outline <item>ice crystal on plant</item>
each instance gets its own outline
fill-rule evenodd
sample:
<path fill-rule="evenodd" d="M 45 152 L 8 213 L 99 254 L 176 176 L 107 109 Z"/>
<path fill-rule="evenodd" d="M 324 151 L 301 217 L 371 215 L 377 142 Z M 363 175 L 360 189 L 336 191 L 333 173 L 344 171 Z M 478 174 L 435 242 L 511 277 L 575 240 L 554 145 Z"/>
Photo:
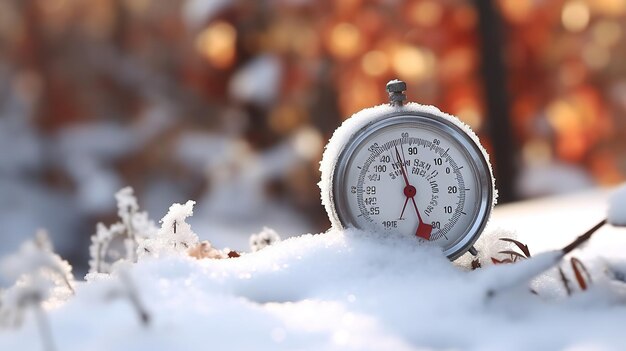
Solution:
<path fill-rule="evenodd" d="M 199 238 L 193 231 L 190 225 L 186 222 L 186 218 L 190 217 L 193 213 L 194 201 L 190 200 L 183 204 L 176 203 L 171 206 L 167 214 L 161 219 L 162 226 L 154 237 L 144 240 L 138 249 L 141 256 L 148 255 L 153 255 L 158 256 L 165 253 L 175 253 L 186 252 L 191 248 L 197 246 L 199 242 Z"/>
<path fill-rule="evenodd" d="M 39 232 L 35 239 L 23 243 L 17 252 L 7 257 L 0 262 L 0 272 L 5 279 L 14 284 L 2 293 L 2 303 L 0 307 L 0 319 L 4 324 L 15 326 L 21 324 L 22 316 L 25 310 L 30 306 L 40 310 L 42 303 L 52 297 L 67 297 L 73 294 L 74 290 L 73 285 L 74 280 L 71 265 L 54 252 L 45 232 Z"/>
<path fill-rule="evenodd" d="M 103 223 L 97 223 L 96 232 L 91 238 L 92 242 L 90 249 L 90 273 L 106 273 L 110 272 L 112 264 L 121 259 L 124 259 L 131 262 L 135 262 L 137 258 L 137 252 L 142 242 L 147 239 L 155 235 L 157 228 L 146 212 L 140 212 L 137 200 L 131 187 L 126 187 L 117 192 L 115 195 L 117 202 L 119 221 L 107 228 Z M 119 250 L 124 251 L 124 257 L 120 254 Z"/>

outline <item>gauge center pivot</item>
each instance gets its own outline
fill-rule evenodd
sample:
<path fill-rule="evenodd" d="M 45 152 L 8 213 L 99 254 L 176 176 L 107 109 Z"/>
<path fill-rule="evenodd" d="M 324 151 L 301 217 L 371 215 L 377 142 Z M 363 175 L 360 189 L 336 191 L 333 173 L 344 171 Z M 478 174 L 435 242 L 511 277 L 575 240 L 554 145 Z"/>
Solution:
<path fill-rule="evenodd" d="M 417 192 L 415 187 L 412 185 L 408 185 L 407 187 L 406 185 L 403 191 L 403 192 L 405 196 L 411 198 L 415 196 Z"/>

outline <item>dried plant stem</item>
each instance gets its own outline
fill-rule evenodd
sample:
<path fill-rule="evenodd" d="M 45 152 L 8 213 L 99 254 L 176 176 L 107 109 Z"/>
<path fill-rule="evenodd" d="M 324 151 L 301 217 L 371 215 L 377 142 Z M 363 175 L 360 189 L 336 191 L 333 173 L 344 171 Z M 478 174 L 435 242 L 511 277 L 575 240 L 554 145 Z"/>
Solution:
<path fill-rule="evenodd" d="M 70 291 L 72 295 L 75 295 L 75 289 L 74 289 L 69 281 L 65 275 L 62 276 L 65 285 Z"/>
<path fill-rule="evenodd" d="M 590 229 L 571 243 L 562 249 L 563 255 L 565 255 L 577 248 L 584 243 L 590 239 L 593 234 L 607 223 L 607 219 L 604 219 Z"/>
<path fill-rule="evenodd" d="M 572 242 L 560 250 L 557 260 L 552 263 L 532 268 L 534 269 L 519 277 L 519 280 L 508 286 L 509 287 L 513 285 L 522 284 L 526 282 L 530 277 L 538 275 L 559 264 L 559 263 L 563 257 L 589 240 L 595 232 L 607 223 L 607 219 L 604 219 Z M 559 267 L 560 276 L 568 295 L 571 294 L 571 290 L 563 272 Z M 487 292 L 487 297 L 492 298 L 499 290 L 503 290 L 503 288 L 497 289 L 489 289 Z M 507 261 L 512 262 L 509 258 L 501 261 L 492 258 L 492 261 L 497 264 Z M 531 261 L 530 259 L 525 261 Z"/>
<path fill-rule="evenodd" d="M 586 290 L 588 286 L 592 281 L 591 276 L 583 263 L 579 259 L 572 257 L 570 261 L 574 275 L 579 286 L 582 290 Z M 583 275 L 584 272 L 584 277 Z"/>
<path fill-rule="evenodd" d="M 50 325 L 48 321 L 47 317 L 40 304 L 35 304 L 33 307 L 35 315 L 41 336 L 42 341 L 43 345 L 43 349 L 46 351 L 55 351 L 55 348 L 53 339 Z"/>
<path fill-rule="evenodd" d="M 569 281 L 566 277 L 561 267 L 558 268 L 560 278 L 566 291 L 568 297 L 569 296 L 570 296 L 572 292 L 570 287 L 569 285 Z"/>

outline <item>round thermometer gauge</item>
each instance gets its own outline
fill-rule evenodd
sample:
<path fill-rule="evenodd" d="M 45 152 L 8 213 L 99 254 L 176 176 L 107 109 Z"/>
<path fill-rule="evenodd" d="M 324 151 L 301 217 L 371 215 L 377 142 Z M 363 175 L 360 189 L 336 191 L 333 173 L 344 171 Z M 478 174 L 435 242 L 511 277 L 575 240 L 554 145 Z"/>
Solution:
<path fill-rule="evenodd" d="M 455 117 L 446 114 L 433 107 L 410 103 L 403 106 L 405 83 L 393 80 L 387 85 L 391 100 L 390 104 L 361 111 L 350 118 L 335 132 L 328 145 L 322 161 L 322 199 L 333 225 L 341 228 L 354 227 L 367 230 L 391 232 L 401 235 L 413 236 L 441 247 L 445 255 L 452 260 L 469 251 L 475 255 L 473 245 L 486 225 L 495 201 L 494 183 L 487 155 L 473 132 Z"/>

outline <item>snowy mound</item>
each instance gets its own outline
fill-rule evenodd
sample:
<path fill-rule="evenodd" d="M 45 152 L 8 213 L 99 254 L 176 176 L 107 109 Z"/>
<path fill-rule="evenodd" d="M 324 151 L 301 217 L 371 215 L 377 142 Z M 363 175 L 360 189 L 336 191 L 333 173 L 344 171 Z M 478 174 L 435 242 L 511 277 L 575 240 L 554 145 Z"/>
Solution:
<path fill-rule="evenodd" d="M 65 304 L 49 312 L 49 320 L 58 350 L 204 350 L 208 349 L 259 350 L 303 349 L 316 350 L 412 350 L 416 349 L 547 350 L 563 349 L 573 345 L 593 345 L 602 349 L 623 349 L 626 344 L 620 335 L 626 320 L 623 285 L 618 288 L 599 281 L 583 295 L 556 304 L 541 297 L 561 290 L 559 282 L 548 275 L 535 280 L 532 285 L 537 295 L 530 293 L 527 282 L 533 275 L 533 266 L 551 266 L 557 257 L 552 253 L 538 255 L 536 259 L 509 265 L 498 265 L 470 272 L 453 265 L 435 248 L 416 245 L 416 239 L 385 237 L 353 230 L 292 238 L 238 258 L 198 260 L 185 255 L 144 258 L 136 264 L 118 268 L 110 275 L 94 275 L 89 282 L 78 285 L 76 295 Z M 27 318 L 24 327 L 11 333 L 0 332 L 0 350 L 41 349 L 41 343 L 34 319 Z M 150 317 L 150 325 L 142 326 L 128 301 L 107 299 L 126 281 L 132 281 L 138 297 Z"/>
<path fill-rule="evenodd" d="M 612 195 L 609 202 L 607 221 L 611 224 L 615 226 L 626 226 L 626 185 L 623 185 L 617 189 Z"/>

